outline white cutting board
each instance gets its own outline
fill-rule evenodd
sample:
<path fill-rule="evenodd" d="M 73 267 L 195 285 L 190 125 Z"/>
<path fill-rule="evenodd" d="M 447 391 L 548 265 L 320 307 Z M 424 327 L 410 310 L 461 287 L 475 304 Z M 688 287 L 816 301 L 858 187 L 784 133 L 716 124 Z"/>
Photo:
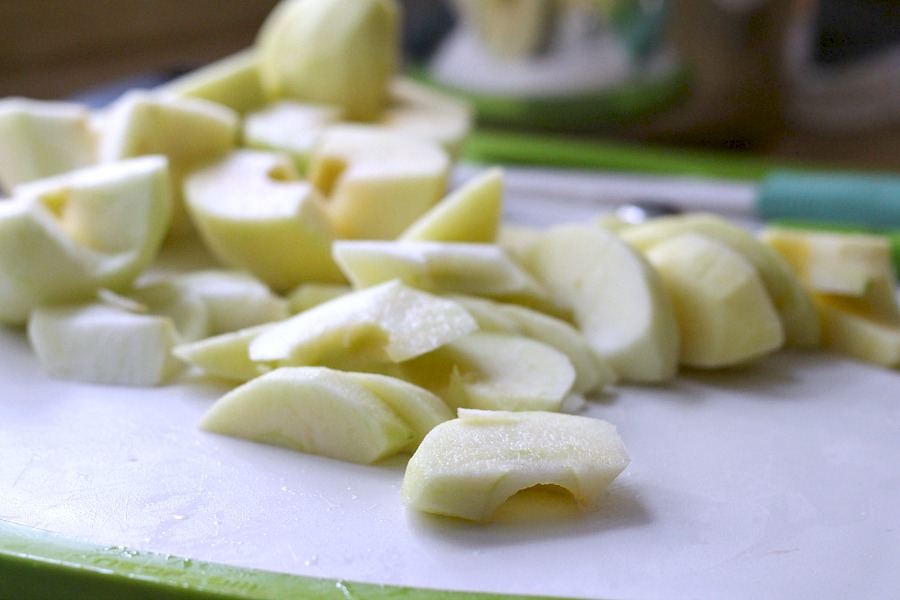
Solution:
<path fill-rule="evenodd" d="M 225 564 L 330 578 L 446 589 L 618 599 L 727 598 L 896 598 L 900 587 L 900 374 L 820 353 L 781 353 L 742 372 L 685 374 L 665 387 L 620 387 L 586 411 L 617 424 L 633 461 L 611 488 L 605 505 L 594 513 L 581 513 L 563 498 L 543 497 L 517 502 L 487 526 L 408 513 L 399 500 L 404 460 L 376 466 L 359 466 L 197 431 L 197 419 L 226 388 L 194 377 L 158 390 L 96 386 L 50 380 L 42 374 L 21 332 L 0 331 L 0 518 L 92 541 Z M 557 221 L 584 215 L 581 208 L 572 213 L 548 212 L 541 219 Z"/>

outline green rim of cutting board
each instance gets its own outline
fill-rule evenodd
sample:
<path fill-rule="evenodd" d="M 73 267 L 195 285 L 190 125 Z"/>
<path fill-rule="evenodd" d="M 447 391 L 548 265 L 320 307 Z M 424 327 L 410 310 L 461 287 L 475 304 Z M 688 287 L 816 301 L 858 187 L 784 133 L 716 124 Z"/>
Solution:
<path fill-rule="evenodd" d="M 422 67 L 408 69 L 409 75 L 432 87 L 449 93 L 468 102 L 481 122 L 493 125 L 576 131 L 588 131 L 626 124 L 648 115 L 660 112 L 685 98 L 690 91 L 691 75 L 689 68 L 681 66 L 656 77 L 628 82 L 612 87 L 575 93 L 561 93 L 530 97 L 518 95 L 488 94 L 472 92 L 437 81 Z"/>
<path fill-rule="evenodd" d="M 0 519 L 0 597 L 20 600 L 39 599 L 68 600 L 89 598 L 93 600 L 149 599 L 158 600 L 295 600 L 299 598 L 315 600 L 538 600 L 543 597 L 440 590 L 363 583 L 288 574 L 216 564 L 118 546 L 102 546 Z"/>
<path fill-rule="evenodd" d="M 478 128 L 468 136 L 464 149 L 464 158 L 472 162 L 492 164 L 507 164 L 638 173 L 646 175 L 665 175 L 736 180 L 759 181 L 776 170 L 788 167 L 808 171 L 823 171 L 829 168 L 824 165 L 713 151 L 617 141 L 605 141 L 594 137 L 520 132 L 500 129 Z"/>

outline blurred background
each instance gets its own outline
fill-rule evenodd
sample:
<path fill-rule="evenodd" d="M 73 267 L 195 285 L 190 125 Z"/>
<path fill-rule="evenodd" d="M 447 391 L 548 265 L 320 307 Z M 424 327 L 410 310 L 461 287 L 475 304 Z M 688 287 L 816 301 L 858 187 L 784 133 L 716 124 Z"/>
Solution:
<path fill-rule="evenodd" d="M 891 0 L 404 0 L 404 52 L 410 73 L 471 99 L 486 126 L 535 129 L 582 137 L 647 142 L 857 167 L 900 170 L 900 1 Z M 88 0 L 31 0 L 27 2 L 0 2 L 0 97 L 15 95 L 37 98 L 79 98 L 117 85 L 148 85 L 248 47 L 276 0 Z"/>

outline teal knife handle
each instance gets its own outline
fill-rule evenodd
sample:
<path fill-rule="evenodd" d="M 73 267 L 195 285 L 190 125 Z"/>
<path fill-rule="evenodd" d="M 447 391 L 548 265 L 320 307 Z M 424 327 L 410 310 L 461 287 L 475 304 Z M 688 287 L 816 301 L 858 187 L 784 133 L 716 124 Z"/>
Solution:
<path fill-rule="evenodd" d="M 759 186 L 756 204 L 757 215 L 765 219 L 801 219 L 806 221 L 860 226 L 875 229 L 900 229 L 900 175 L 856 173 L 815 173 L 783 170 L 774 172 L 763 179 Z"/>

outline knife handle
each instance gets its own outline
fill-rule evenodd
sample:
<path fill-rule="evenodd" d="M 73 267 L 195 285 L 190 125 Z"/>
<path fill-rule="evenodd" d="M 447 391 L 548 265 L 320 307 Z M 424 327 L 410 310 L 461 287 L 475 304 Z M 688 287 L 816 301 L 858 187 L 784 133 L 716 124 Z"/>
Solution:
<path fill-rule="evenodd" d="M 814 222 L 854 225 L 875 229 L 900 229 L 900 175 L 856 173 L 832 173 L 779 170 L 765 177 L 760 184 L 756 200 L 756 211 L 758 216 L 766 220 L 775 219 L 798 219 Z"/>

